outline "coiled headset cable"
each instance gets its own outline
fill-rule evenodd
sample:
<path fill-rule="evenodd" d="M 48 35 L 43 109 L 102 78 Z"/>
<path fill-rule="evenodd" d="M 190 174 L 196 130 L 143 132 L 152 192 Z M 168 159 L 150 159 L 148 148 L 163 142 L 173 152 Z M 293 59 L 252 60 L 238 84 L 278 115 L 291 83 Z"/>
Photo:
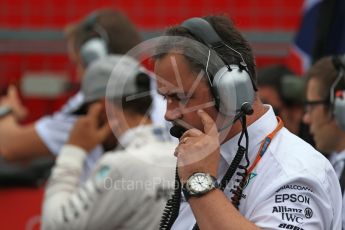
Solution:
<path fill-rule="evenodd" d="M 249 115 L 253 113 L 250 105 L 246 104 L 242 106 L 239 118 L 241 122 L 242 126 L 242 131 L 240 137 L 238 141 L 238 149 L 236 154 L 234 158 L 220 183 L 220 188 L 223 192 L 238 168 L 245 172 L 237 172 L 238 177 L 239 176 L 243 178 L 235 181 L 239 184 L 234 188 L 233 192 L 234 196 L 231 198 L 234 206 L 238 209 L 240 199 L 241 199 L 243 187 L 244 187 L 247 174 L 247 168 L 250 164 L 247 152 L 249 141 L 247 129 L 246 124 L 246 115 Z M 178 216 L 179 212 L 181 196 L 181 183 L 179 179 L 178 171 L 176 167 L 175 182 L 175 186 L 174 193 L 167 203 L 163 212 L 160 224 L 160 230 L 170 230 Z M 246 161 L 246 165 L 239 165 L 242 160 L 243 156 L 245 156 Z M 245 148 L 241 144 L 243 137 L 245 137 Z M 199 229 L 198 225 L 194 224 L 193 230 Z"/>
<path fill-rule="evenodd" d="M 178 169 L 176 166 L 175 180 L 175 184 L 174 193 L 170 199 L 168 200 L 164 209 L 162 217 L 160 222 L 160 226 L 159 229 L 162 230 L 170 230 L 172 226 L 177 218 L 179 213 L 180 204 L 181 196 L 181 191 L 182 187 L 178 174 Z"/>
<path fill-rule="evenodd" d="M 237 172 L 236 175 L 242 177 L 242 179 L 236 179 L 235 182 L 239 184 L 234 187 L 233 192 L 233 197 L 231 198 L 233 206 L 238 209 L 242 195 L 246 180 L 247 174 L 247 169 L 250 163 L 249 161 L 248 152 L 249 141 L 246 123 L 246 113 L 241 112 L 240 120 L 242 125 L 242 131 L 240 137 L 238 141 L 238 149 L 236 154 L 224 176 L 220 183 L 220 191 L 224 191 L 230 181 L 238 168 L 244 172 Z M 245 156 L 245 165 L 239 165 L 242 160 L 243 156 Z M 245 148 L 241 144 L 243 137 L 245 137 Z M 199 230 L 197 223 L 193 226 L 193 230 Z"/>

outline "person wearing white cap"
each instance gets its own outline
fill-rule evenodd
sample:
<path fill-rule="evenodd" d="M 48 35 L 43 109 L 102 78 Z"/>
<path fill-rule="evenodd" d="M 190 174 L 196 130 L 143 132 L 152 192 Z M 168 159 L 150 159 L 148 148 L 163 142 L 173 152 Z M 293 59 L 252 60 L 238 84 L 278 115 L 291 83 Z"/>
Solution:
<path fill-rule="evenodd" d="M 108 56 L 97 61 L 88 68 L 83 81 L 82 89 L 85 94 L 87 114 L 79 119 L 72 130 L 68 142 L 61 150 L 46 189 L 43 206 L 42 229 L 151 229 L 158 229 L 160 215 L 168 198 L 174 186 L 174 180 L 175 158 L 170 154 L 175 147 L 166 133 L 166 129 L 152 124 L 148 111 L 152 100 L 150 93 L 150 80 L 147 74 L 141 71 L 139 63 L 130 57 L 122 56 Z M 89 150 L 98 144 L 108 142 L 115 143 L 111 128 L 116 136 L 117 145 L 115 150 L 105 153 L 97 162 L 94 170 L 83 186 L 77 183 L 82 170 L 82 166 Z M 100 102 L 105 98 L 109 123 L 104 121 L 105 111 Z M 106 98 L 101 97 L 107 88 Z M 83 113 L 82 109 L 76 113 Z"/>
<path fill-rule="evenodd" d="M 70 131 L 76 119 L 72 112 L 84 102 L 84 96 L 80 90 L 67 101 L 62 108 L 51 115 L 45 115 L 33 123 L 22 125 L 17 121 L 24 117 L 27 112 L 20 100 L 15 86 L 11 86 L 8 90 L 8 94 L 0 98 L 0 157 L 12 162 L 30 161 L 42 157 L 56 156 L 67 139 Z M 126 15 L 122 11 L 109 8 L 102 8 L 91 13 L 77 23 L 73 23 L 67 26 L 65 33 L 69 58 L 76 66 L 77 78 L 82 78 L 86 67 L 94 61 L 108 53 L 115 54 L 123 54 L 127 52 L 142 41 L 139 34 L 134 25 Z M 88 157 L 84 167 L 84 173 L 81 179 L 81 183 L 89 172 L 96 160 L 100 157 L 103 150 L 101 146 L 97 146 Z M 105 43 L 104 47 L 95 45 L 96 41 L 102 42 Z"/>

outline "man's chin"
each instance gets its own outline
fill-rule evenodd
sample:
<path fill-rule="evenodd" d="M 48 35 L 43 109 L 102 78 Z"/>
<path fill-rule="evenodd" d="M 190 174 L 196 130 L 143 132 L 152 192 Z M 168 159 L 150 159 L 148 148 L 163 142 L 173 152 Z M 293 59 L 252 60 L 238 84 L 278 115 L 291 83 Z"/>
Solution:
<path fill-rule="evenodd" d="M 329 155 L 330 153 L 329 148 L 328 150 L 327 146 L 323 145 L 322 143 L 318 142 L 315 140 L 315 148 L 320 152 L 325 155 Z"/>

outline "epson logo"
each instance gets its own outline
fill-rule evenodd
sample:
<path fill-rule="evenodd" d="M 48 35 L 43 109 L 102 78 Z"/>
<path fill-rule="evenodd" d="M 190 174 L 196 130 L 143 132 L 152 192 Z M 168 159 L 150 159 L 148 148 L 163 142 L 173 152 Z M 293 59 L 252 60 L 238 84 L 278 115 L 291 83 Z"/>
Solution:
<path fill-rule="evenodd" d="M 275 203 L 282 203 L 286 201 L 289 201 L 294 203 L 296 202 L 310 204 L 310 198 L 304 195 L 290 194 L 279 194 L 275 195 Z"/>
<path fill-rule="evenodd" d="M 299 227 L 289 224 L 281 223 L 283 224 L 281 224 L 277 227 L 285 229 L 300 230 L 305 230 L 303 228 Z"/>

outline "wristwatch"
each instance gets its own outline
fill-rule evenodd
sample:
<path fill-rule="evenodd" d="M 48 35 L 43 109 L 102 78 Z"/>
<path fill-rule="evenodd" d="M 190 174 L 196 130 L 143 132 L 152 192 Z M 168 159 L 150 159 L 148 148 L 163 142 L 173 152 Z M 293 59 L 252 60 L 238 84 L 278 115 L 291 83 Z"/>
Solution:
<path fill-rule="evenodd" d="M 12 113 L 12 109 L 10 107 L 6 106 L 0 106 L 0 118 L 2 118 L 6 116 L 11 113 Z"/>
<path fill-rule="evenodd" d="M 200 197 L 206 194 L 216 188 L 219 188 L 219 183 L 218 183 L 216 178 L 207 173 L 198 172 L 191 175 L 183 186 L 182 190 L 187 201 L 191 197 Z"/>

